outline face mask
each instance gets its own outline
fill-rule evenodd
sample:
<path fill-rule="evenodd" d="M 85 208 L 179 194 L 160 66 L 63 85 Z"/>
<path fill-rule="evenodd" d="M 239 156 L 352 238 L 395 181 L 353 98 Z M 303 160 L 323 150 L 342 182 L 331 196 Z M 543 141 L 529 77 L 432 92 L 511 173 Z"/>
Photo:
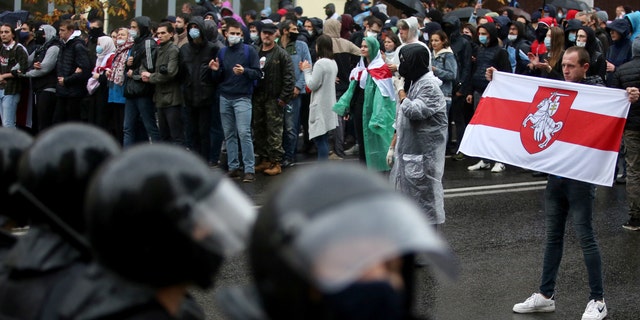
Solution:
<path fill-rule="evenodd" d="M 481 44 L 487 44 L 487 42 L 488 40 L 486 35 L 480 35 L 479 34 L 478 39 Z"/>
<path fill-rule="evenodd" d="M 370 9 L 370 6 L 365 6 L 364 9 L 366 11 Z"/>
<path fill-rule="evenodd" d="M 380 281 L 375 282 L 369 282 L 355 283 L 337 293 L 326 296 L 331 312 L 335 319 L 366 320 L 393 320 L 404 319 L 405 314 L 404 299 L 404 295 L 392 288 L 388 282 Z"/>
<path fill-rule="evenodd" d="M 103 50 L 102 46 L 98 45 L 97 47 L 96 45 L 96 53 L 98 54 L 102 54 L 104 49 Z"/>
<path fill-rule="evenodd" d="M 196 39 L 200 37 L 200 30 L 196 28 L 193 28 L 189 30 L 189 35 L 192 39 Z"/>
<path fill-rule="evenodd" d="M 21 41 L 25 41 L 30 36 L 30 32 L 26 31 L 20 31 L 19 34 L 19 38 Z"/>
<path fill-rule="evenodd" d="M 313 31 L 311 30 L 306 31 L 308 32 L 309 36 L 313 36 Z"/>
<path fill-rule="evenodd" d="M 517 39 L 517 35 L 508 34 L 510 35 L 507 36 L 508 40 L 513 41 L 515 41 Z"/>
<path fill-rule="evenodd" d="M 586 46 L 586 42 L 580 41 L 576 41 L 576 46 L 580 47 L 584 47 Z"/>
<path fill-rule="evenodd" d="M 547 48 L 551 48 L 551 39 L 550 37 L 546 37 L 544 40 L 544 43 Z"/>
<path fill-rule="evenodd" d="M 423 35 L 422 35 L 424 40 L 427 41 L 429 41 L 429 34 L 427 33 L 423 33 Z"/>
<path fill-rule="evenodd" d="M 563 14 L 559 13 L 558 12 L 557 17 L 558 19 L 562 19 L 563 18 Z"/>
<path fill-rule="evenodd" d="M 257 33 L 250 33 L 250 36 L 251 40 L 255 42 L 256 41 L 259 39 L 259 34 Z"/>
<path fill-rule="evenodd" d="M 102 29 L 100 28 L 91 28 L 89 31 L 89 33 L 90 37 L 95 38 L 99 37 L 101 34 Z"/>
<path fill-rule="evenodd" d="M 241 42 L 241 37 L 236 35 L 229 35 L 227 39 L 230 46 L 236 45 L 237 44 Z M 194 30 L 193 28 L 192 30 Z"/>
<path fill-rule="evenodd" d="M 573 42 L 577 41 L 576 40 L 576 33 L 569 33 L 568 37 L 568 41 Z"/>
<path fill-rule="evenodd" d="M 335 13 L 334 12 L 330 10 L 325 10 L 325 12 L 326 16 L 330 17 L 331 16 Z"/>
<path fill-rule="evenodd" d="M 182 34 L 184 31 L 185 30 L 183 26 L 182 28 L 175 28 L 176 33 L 178 34 Z"/>
<path fill-rule="evenodd" d="M 35 34 L 34 39 L 35 43 L 41 45 L 45 43 L 46 41 L 45 35 L 43 30 L 40 29 L 35 32 Z"/>
<path fill-rule="evenodd" d="M 294 34 L 294 32 L 290 32 L 289 35 L 289 41 L 293 42 L 294 40 L 295 42 L 298 37 L 299 33 L 295 32 Z"/>
<path fill-rule="evenodd" d="M 197 4 L 201 4 L 202 2 L 202 0 L 197 0 L 195 1 Z"/>
<path fill-rule="evenodd" d="M 129 30 L 129 35 L 134 39 L 136 39 L 138 35 L 137 32 L 138 31 L 133 30 Z"/>
<path fill-rule="evenodd" d="M 377 33 L 375 32 L 367 31 L 367 37 L 375 37 L 373 38 L 377 37 Z"/>
<path fill-rule="evenodd" d="M 126 40 L 120 39 L 119 38 L 116 42 L 117 45 L 120 46 L 125 44 Z"/>

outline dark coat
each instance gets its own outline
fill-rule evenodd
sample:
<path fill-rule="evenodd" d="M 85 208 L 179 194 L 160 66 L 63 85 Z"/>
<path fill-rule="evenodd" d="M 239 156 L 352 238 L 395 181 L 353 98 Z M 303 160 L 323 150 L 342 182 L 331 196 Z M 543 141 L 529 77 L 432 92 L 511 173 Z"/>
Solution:
<path fill-rule="evenodd" d="M 640 69 L 640 56 L 635 56 L 632 60 L 618 67 L 615 72 L 612 80 L 610 83 L 611 87 L 624 89 L 628 87 L 640 87 Z M 631 104 L 627 119 L 625 126 L 625 130 L 640 131 L 640 102 Z"/>
<path fill-rule="evenodd" d="M 193 17 L 190 21 L 187 28 L 196 25 L 201 32 L 201 36 L 199 40 L 195 40 L 188 34 L 189 43 L 180 48 L 180 74 L 183 84 L 183 98 L 186 105 L 190 107 L 199 107 L 213 104 L 215 93 L 215 82 L 208 64 L 213 59 L 218 55 L 219 48 L 207 39 L 204 21 L 202 17 Z"/>
<path fill-rule="evenodd" d="M 57 84 L 56 89 L 57 96 L 62 97 L 83 97 L 87 95 L 86 85 L 88 80 L 91 76 L 93 64 L 89 59 L 88 50 L 83 40 L 78 37 L 75 37 L 62 44 L 60 50 L 57 61 L 57 77 L 64 77 L 64 86 Z M 79 68 L 82 72 L 78 73 L 74 72 Z"/>

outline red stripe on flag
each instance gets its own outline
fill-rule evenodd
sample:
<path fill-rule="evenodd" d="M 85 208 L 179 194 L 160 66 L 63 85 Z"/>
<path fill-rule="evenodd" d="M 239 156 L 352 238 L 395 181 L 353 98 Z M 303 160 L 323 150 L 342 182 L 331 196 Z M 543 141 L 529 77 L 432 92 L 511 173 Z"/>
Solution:
<path fill-rule="evenodd" d="M 557 140 L 605 151 L 619 151 L 619 143 L 626 119 L 579 110 L 571 109 L 562 129 L 558 134 Z M 528 116 L 531 103 L 488 97 L 484 97 L 479 103 L 470 124 L 489 126 L 512 131 L 520 132 L 523 120 Z"/>
<path fill-rule="evenodd" d="M 369 73 L 373 78 L 381 80 L 384 79 L 391 78 L 392 74 L 390 70 L 387 65 L 384 65 L 378 68 L 367 69 Z"/>

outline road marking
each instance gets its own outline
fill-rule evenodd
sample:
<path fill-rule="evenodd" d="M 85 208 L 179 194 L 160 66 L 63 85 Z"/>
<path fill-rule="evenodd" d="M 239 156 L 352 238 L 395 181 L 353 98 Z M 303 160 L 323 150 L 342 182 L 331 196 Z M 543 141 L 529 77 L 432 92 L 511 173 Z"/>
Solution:
<path fill-rule="evenodd" d="M 519 192 L 541 190 L 545 188 L 547 183 L 546 181 L 534 181 L 530 182 L 526 182 L 506 184 L 490 185 L 477 186 L 473 187 L 453 188 L 444 190 L 444 198 L 449 198 L 469 196 L 485 195 L 502 193 Z"/>

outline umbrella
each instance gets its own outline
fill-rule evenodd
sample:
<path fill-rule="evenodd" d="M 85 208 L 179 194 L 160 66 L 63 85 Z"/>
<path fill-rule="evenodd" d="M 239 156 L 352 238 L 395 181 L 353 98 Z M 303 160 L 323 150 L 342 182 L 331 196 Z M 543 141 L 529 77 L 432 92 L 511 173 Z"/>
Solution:
<path fill-rule="evenodd" d="M 29 12 L 27 11 L 21 10 L 19 11 L 5 11 L 1 13 L 0 14 L 0 22 L 3 23 L 8 23 L 12 25 L 16 25 L 18 21 L 23 22 L 27 21 L 29 16 Z M 20 27 L 19 25 L 16 27 Z"/>
<path fill-rule="evenodd" d="M 402 10 L 402 11 L 410 14 L 419 13 L 424 13 L 424 9 L 421 4 L 419 0 L 388 0 L 387 2 L 397 8 Z"/>
<path fill-rule="evenodd" d="M 513 13 L 515 17 L 522 16 L 524 16 L 527 21 L 531 21 L 531 17 L 529 13 L 520 8 L 511 7 L 507 6 L 503 6 L 505 7 L 501 7 L 497 12 L 500 13 L 505 10 L 511 10 Z"/>
<path fill-rule="evenodd" d="M 553 5 L 555 5 L 554 6 L 566 9 L 573 9 L 581 11 L 586 11 L 590 10 L 589 6 L 584 2 L 577 0 L 552 0 L 548 3 Z"/>
<path fill-rule="evenodd" d="M 452 11 L 448 13 L 444 16 L 444 18 L 451 17 L 456 17 L 460 19 L 461 20 L 468 20 L 468 19 L 474 11 L 474 7 L 466 7 L 462 8 L 459 8 Z M 477 10 L 477 16 L 482 16 L 486 14 L 487 13 L 491 12 L 491 10 L 482 8 Z"/>

